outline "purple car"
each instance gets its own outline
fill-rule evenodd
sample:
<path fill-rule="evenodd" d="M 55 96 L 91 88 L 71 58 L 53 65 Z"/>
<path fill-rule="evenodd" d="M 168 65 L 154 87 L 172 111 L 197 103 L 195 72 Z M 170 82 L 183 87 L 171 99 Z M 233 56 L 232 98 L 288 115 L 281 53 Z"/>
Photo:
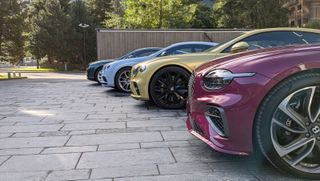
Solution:
<path fill-rule="evenodd" d="M 247 52 L 224 57 L 198 67 L 193 74 L 189 83 L 188 115 L 187 126 L 190 132 L 216 150 L 224 153 L 240 155 L 247 155 L 258 149 L 276 167 L 285 172 L 301 178 L 320 179 L 320 45 L 310 45 L 306 46 L 291 47 Z"/>

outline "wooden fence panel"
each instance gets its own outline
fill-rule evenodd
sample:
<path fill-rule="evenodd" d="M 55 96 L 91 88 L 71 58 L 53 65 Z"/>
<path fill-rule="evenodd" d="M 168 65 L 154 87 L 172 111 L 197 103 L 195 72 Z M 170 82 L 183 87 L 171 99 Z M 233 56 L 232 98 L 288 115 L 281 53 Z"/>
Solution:
<path fill-rule="evenodd" d="M 212 41 L 220 43 L 231 39 L 245 32 L 247 30 L 169 30 L 165 31 L 157 30 L 119 30 L 97 29 L 97 52 L 99 60 L 119 57 L 125 54 L 130 51 L 140 48 L 149 47 L 165 47 L 171 44 L 179 42 L 188 41 Z"/>

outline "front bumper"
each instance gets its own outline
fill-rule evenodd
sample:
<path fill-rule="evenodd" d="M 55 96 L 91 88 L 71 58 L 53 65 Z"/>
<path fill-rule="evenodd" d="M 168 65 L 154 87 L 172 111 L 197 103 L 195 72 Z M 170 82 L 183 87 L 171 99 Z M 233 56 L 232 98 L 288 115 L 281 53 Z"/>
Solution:
<path fill-rule="evenodd" d="M 140 74 L 136 77 L 131 77 L 130 83 L 131 93 L 132 91 L 131 97 L 132 97 L 137 100 L 147 101 L 151 100 L 149 98 L 148 86 L 149 82 L 149 79 L 146 75 L 143 79 L 139 77 L 141 76 Z"/>
<path fill-rule="evenodd" d="M 268 93 L 264 86 L 271 80 L 261 75 L 257 75 L 253 77 L 243 78 L 235 80 L 224 90 L 217 92 L 207 92 L 202 89 L 199 78 L 196 78 L 193 94 L 189 99 L 187 109 L 188 114 L 187 125 L 189 132 L 204 142 L 217 151 L 237 155 L 249 155 L 253 150 L 253 143 L 252 139 L 253 127 L 256 112 L 259 105 L 263 98 Z M 216 111 L 219 113 L 212 114 Z"/>
<path fill-rule="evenodd" d="M 95 69 L 94 68 L 89 66 L 86 70 L 87 79 L 92 81 L 96 81 L 95 74 L 94 76 L 95 72 Z"/>

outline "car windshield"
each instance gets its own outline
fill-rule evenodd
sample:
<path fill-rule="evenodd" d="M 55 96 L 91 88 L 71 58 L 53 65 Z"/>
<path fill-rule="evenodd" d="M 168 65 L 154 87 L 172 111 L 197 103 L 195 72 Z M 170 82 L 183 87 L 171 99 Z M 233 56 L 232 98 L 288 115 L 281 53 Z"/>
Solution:
<path fill-rule="evenodd" d="M 223 46 L 227 43 L 235 39 L 236 38 L 237 38 L 245 34 L 246 33 L 242 33 L 237 36 L 231 39 L 218 44 L 218 45 L 208 49 L 205 51 L 203 52 L 212 52 L 216 50 L 217 49 L 218 49 Z"/>

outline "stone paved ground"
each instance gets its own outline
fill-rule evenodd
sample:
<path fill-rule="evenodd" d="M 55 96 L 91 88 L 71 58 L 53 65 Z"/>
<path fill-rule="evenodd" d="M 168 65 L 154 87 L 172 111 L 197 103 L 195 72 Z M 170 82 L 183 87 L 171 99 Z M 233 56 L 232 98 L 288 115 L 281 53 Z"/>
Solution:
<path fill-rule="evenodd" d="M 171 111 L 159 109 L 153 106 L 134 100 L 125 94 L 119 93 L 111 89 L 101 87 L 91 82 L 85 80 L 83 75 L 69 75 L 50 73 L 46 74 L 29 74 L 32 79 L 13 81 L 0 81 L 0 181 L 41 181 L 79 180 L 112 181 L 135 180 L 139 181 L 160 180 L 270 180 L 286 180 L 291 179 L 276 171 L 265 162 L 257 162 L 251 157 L 239 157 L 221 154 L 214 151 L 199 141 L 195 139 L 185 130 L 185 111 Z"/>

